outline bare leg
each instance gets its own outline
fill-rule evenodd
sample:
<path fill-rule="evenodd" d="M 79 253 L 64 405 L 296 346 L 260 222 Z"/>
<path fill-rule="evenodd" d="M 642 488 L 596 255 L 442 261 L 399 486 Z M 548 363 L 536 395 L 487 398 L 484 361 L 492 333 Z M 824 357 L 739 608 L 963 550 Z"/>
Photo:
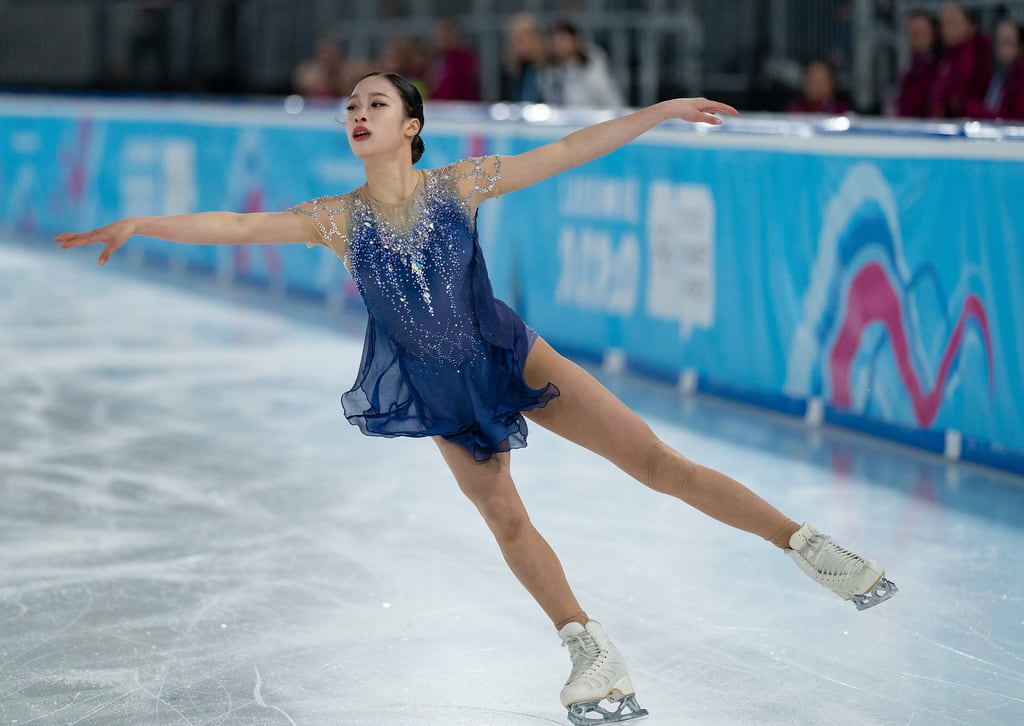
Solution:
<path fill-rule="evenodd" d="M 603 456 L 652 489 L 674 496 L 719 521 L 755 534 L 783 549 L 788 548 L 789 538 L 800 527 L 746 487 L 722 473 L 689 460 L 658 439 L 648 425 L 582 368 L 561 356 L 540 338 L 535 344 L 526 362 L 525 375 L 528 385 L 540 387 L 551 381 L 558 386 L 561 395 L 546 406 L 527 413 L 528 418 L 562 436 Z"/>
<path fill-rule="evenodd" d="M 508 453 L 496 454 L 484 462 L 477 462 L 464 448 L 440 438 L 435 438 L 443 456 L 463 492 L 479 510 L 495 537 L 503 555 L 511 570 L 551 619 L 557 628 L 573 620 L 586 624 L 587 619 L 570 588 L 560 562 L 549 545 L 534 527 L 517 491 L 510 472 Z"/>

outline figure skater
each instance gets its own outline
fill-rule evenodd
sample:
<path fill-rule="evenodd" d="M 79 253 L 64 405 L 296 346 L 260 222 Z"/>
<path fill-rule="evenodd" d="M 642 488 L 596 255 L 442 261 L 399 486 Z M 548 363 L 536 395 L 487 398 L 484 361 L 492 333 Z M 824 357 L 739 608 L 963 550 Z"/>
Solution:
<path fill-rule="evenodd" d="M 670 100 L 576 131 L 562 139 L 514 156 L 471 158 L 428 171 L 413 167 L 424 151 L 421 95 L 404 76 L 373 72 L 357 82 L 348 102 L 345 129 L 352 151 L 364 163 L 366 183 L 347 194 L 318 198 L 283 212 L 241 214 L 221 212 L 123 219 L 89 232 L 55 236 L 63 249 L 101 242 L 101 265 L 134 234 L 189 244 L 304 243 L 328 247 L 346 264 L 369 312 L 362 360 L 354 387 L 342 397 L 345 416 L 368 436 L 432 436 L 461 490 L 481 512 L 511 570 L 552 621 L 572 660 L 571 673 L 560 697 L 573 724 L 609 723 L 643 716 L 623 658 L 597 621 L 590 620 L 577 600 L 554 552 L 533 526 L 510 476 L 510 450 L 526 446 L 527 428 L 524 417 L 603 456 L 648 487 L 677 498 L 725 524 L 753 533 L 786 552 L 811 578 L 862 609 L 886 600 L 896 591 L 876 562 L 851 553 L 808 525 L 798 525 L 736 480 L 688 459 L 659 440 L 646 423 L 579 366 L 561 356 L 493 294 L 477 237 L 476 214 L 480 202 L 520 189 L 611 152 L 669 118 L 720 125 L 718 114 L 737 114 L 731 106 L 702 98 Z"/>

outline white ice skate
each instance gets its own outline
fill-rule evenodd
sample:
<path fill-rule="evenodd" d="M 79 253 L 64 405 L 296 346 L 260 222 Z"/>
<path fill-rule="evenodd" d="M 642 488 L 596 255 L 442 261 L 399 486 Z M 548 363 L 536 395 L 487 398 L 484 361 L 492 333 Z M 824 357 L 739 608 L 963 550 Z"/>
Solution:
<path fill-rule="evenodd" d="M 886 579 L 883 568 L 875 561 L 864 558 L 837 545 L 830 537 L 819 532 L 805 522 L 790 540 L 790 548 L 785 551 L 807 575 L 845 600 L 853 600 L 858 610 L 870 608 L 892 597 L 898 590 L 894 583 Z"/>
<path fill-rule="evenodd" d="M 568 710 L 568 718 L 571 723 L 580 726 L 614 723 L 638 718 L 648 715 L 648 711 L 639 707 L 635 698 L 635 693 L 623 658 L 615 646 L 610 642 L 600 623 L 590 620 L 585 627 L 576 622 L 570 622 L 559 631 L 559 636 L 569 649 L 572 662 L 571 674 L 561 693 L 561 702 Z M 609 701 L 610 709 L 602 705 L 602 701 Z"/>

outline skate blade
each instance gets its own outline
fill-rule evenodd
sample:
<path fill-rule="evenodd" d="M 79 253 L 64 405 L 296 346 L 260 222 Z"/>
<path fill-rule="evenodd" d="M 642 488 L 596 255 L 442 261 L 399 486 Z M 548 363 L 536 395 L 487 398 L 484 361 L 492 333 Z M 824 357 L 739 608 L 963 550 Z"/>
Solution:
<path fill-rule="evenodd" d="M 649 712 L 639 706 L 635 698 L 635 694 L 624 696 L 616 690 L 607 698 L 618 705 L 614 710 L 609 710 L 601 705 L 601 700 L 582 701 L 571 705 L 568 709 L 568 720 L 575 726 L 591 726 L 595 725 L 617 723 L 640 718 L 647 716 Z"/>
<path fill-rule="evenodd" d="M 852 595 L 850 599 L 853 601 L 858 610 L 864 610 L 875 606 L 889 599 L 898 592 L 898 587 L 892 582 L 883 576 L 879 580 L 868 592 L 858 595 Z"/>

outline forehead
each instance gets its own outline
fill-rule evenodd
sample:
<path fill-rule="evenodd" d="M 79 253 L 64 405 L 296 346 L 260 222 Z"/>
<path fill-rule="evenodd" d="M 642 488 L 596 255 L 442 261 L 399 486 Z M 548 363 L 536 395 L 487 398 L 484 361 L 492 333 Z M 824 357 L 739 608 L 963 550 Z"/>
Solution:
<path fill-rule="evenodd" d="M 381 76 L 372 76 L 363 79 L 357 83 L 352 93 L 352 96 L 361 95 L 369 96 L 382 94 L 391 97 L 397 96 L 394 86 L 385 78 Z"/>

